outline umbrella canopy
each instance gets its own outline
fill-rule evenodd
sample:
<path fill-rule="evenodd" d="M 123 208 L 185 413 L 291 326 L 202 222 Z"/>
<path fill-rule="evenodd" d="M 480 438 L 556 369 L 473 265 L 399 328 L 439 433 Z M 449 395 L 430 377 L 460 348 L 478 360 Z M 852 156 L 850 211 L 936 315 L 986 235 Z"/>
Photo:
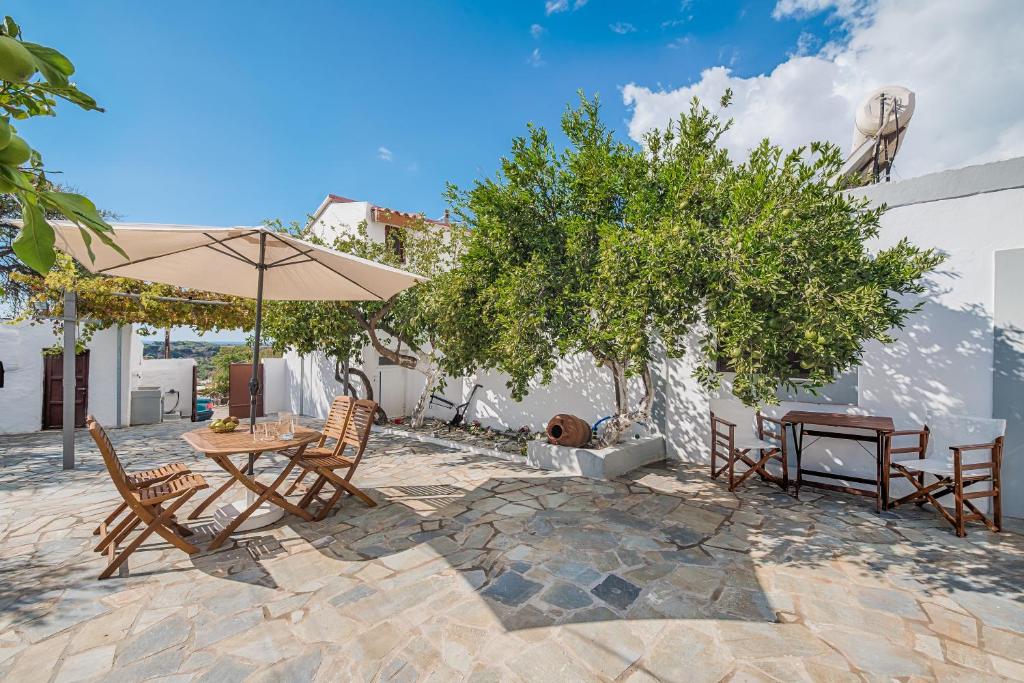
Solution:
<path fill-rule="evenodd" d="M 115 224 L 115 242 L 128 254 L 128 259 L 95 239 L 90 244 L 96 260 L 91 260 L 79 228 L 71 223 L 58 222 L 55 226 L 57 248 L 71 255 L 91 272 L 133 278 L 249 298 L 258 297 L 257 263 L 265 263 L 262 294 L 264 300 L 384 300 L 426 278 L 378 263 L 309 243 L 285 234 L 258 227 L 217 228 L 213 227 L 130 224 Z M 261 241 L 265 249 L 261 262 Z"/>
<path fill-rule="evenodd" d="M 256 299 L 253 364 L 250 382 L 250 431 L 255 424 L 259 377 L 258 373 L 263 300 L 385 300 L 427 278 L 371 261 L 339 252 L 261 227 L 223 227 L 115 224 L 114 240 L 128 258 L 95 239 L 87 245 L 79 228 L 70 222 L 55 222 L 55 246 L 73 257 L 92 273 L 132 278 Z"/>

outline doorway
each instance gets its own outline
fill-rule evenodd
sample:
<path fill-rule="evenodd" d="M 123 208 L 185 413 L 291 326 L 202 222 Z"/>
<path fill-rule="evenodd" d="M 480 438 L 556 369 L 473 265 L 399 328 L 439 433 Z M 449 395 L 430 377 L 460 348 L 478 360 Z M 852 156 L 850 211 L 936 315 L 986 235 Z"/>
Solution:
<path fill-rule="evenodd" d="M 44 377 L 42 423 L 43 429 L 60 429 L 63 425 L 63 353 L 58 354 L 44 354 Z M 87 413 L 88 386 L 89 350 L 76 354 L 75 365 L 76 384 L 75 401 L 75 427 L 84 427 Z"/>

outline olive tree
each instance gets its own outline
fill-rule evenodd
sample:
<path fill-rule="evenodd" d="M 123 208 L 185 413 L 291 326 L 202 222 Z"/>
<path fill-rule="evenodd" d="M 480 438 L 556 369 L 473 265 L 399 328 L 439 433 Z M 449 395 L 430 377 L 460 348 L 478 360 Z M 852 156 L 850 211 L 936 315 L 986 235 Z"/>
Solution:
<path fill-rule="evenodd" d="M 511 153 L 502 159 L 497 176 L 476 182 L 468 191 L 450 186 L 449 197 L 461 219 L 471 228 L 461 266 L 463 291 L 459 297 L 472 304 L 481 323 L 472 338 L 476 343 L 466 358 L 509 374 L 508 386 L 514 399 L 521 400 L 535 378 L 548 383 L 559 359 L 567 354 L 588 353 L 610 373 L 617 412 L 608 429 L 607 440 L 613 442 L 631 421 L 649 418 L 653 393 L 650 366 L 650 346 L 661 324 L 681 327 L 696 321 L 699 300 L 688 258 L 676 265 L 656 253 L 671 239 L 676 253 L 696 248 L 688 219 L 713 201 L 725 157 L 713 145 L 724 128 L 715 125 L 709 114 L 700 114 L 687 131 L 673 130 L 655 137 L 647 150 L 617 140 L 600 119 L 599 102 L 581 96 L 579 105 L 566 111 L 560 123 L 569 147 L 558 151 L 544 128 L 530 125 L 527 135 L 513 140 Z M 689 145 L 695 156 L 691 168 L 679 161 L 680 150 Z M 638 377 L 643 388 L 639 396 L 630 396 L 629 379 Z"/>
<path fill-rule="evenodd" d="M 558 151 L 543 128 L 530 126 L 527 135 L 515 139 L 496 176 L 479 181 L 466 191 L 451 186 L 448 196 L 471 231 L 460 269 L 460 298 L 473 306 L 477 323 L 465 359 L 506 372 L 513 397 L 521 400 L 533 379 L 549 382 L 558 359 L 570 353 L 588 353 L 611 373 L 617 409 L 605 440 L 613 443 L 631 421 L 649 417 L 651 403 L 650 356 L 653 341 L 660 338 L 670 356 L 682 356 L 695 337 L 704 341 L 697 377 L 709 390 L 717 385 L 716 361 L 724 358 L 736 372 L 736 394 L 749 405 L 774 401 L 777 387 L 800 380 L 813 389 L 857 362 L 866 339 L 887 340 L 888 329 L 900 325 L 912 309 L 901 305 L 898 295 L 919 290 L 921 277 L 941 260 L 933 251 L 917 249 L 906 242 L 871 255 L 866 244 L 877 235 L 881 209 L 868 210 L 863 201 L 851 199 L 838 172 L 842 160 L 836 147 L 818 144 L 786 154 L 765 140 L 744 163 L 735 164 L 719 142 L 729 125 L 698 102 L 665 129 L 647 134 L 641 147 L 617 140 L 600 120 L 598 102 L 582 98 L 578 107 L 566 110 L 561 125 L 569 146 Z M 639 397 L 630 397 L 627 379 L 639 376 L 644 388 Z"/>
<path fill-rule="evenodd" d="M 704 264 L 704 352 L 707 362 L 698 370 L 698 377 L 707 388 L 717 387 L 719 363 L 736 372 L 732 392 L 747 404 L 774 403 L 779 386 L 813 389 L 830 383 L 839 374 L 860 363 L 865 341 L 892 342 L 891 335 L 921 304 L 906 305 L 906 295 L 924 292 L 923 277 L 944 260 L 936 250 L 918 248 L 904 238 L 891 247 L 874 250 L 870 247 L 879 234 L 884 207 L 870 208 L 867 200 L 849 195 L 850 183 L 839 174 L 844 159 L 836 145 L 816 143 L 787 152 L 764 139 L 729 175 L 725 185 L 730 201 L 718 227 L 709 233 Z"/>

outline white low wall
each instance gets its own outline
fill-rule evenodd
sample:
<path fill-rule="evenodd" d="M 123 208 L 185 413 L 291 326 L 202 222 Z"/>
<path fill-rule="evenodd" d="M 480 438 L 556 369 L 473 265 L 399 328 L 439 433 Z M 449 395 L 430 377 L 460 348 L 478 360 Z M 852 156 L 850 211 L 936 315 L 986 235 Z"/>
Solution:
<path fill-rule="evenodd" d="M 190 418 L 194 409 L 191 404 L 192 388 L 192 369 L 195 365 L 195 359 L 143 359 L 137 370 L 138 374 L 136 387 L 147 386 L 159 386 L 164 397 L 164 411 L 169 413 L 174 406 L 174 395 L 167 393 L 173 390 L 178 392 L 178 403 L 174 411 L 183 417 Z"/>
<path fill-rule="evenodd" d="M 284 358 L 265 358 L 261 360 L 264 372 L 264 412 L 268 414 L 291 409 L 288 394 L 288 382 L 287 363 Z"/>

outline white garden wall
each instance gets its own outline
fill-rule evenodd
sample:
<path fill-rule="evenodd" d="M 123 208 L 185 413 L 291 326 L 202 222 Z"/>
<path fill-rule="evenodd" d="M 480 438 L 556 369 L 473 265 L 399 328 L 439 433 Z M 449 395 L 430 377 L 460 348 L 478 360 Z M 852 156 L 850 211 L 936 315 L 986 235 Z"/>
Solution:
<path fill-rule="evenodd" d="M 137 371 L 138 375 L 136 387 L 147 386 L 155 386 L 160 388 L 164 398 L 164 412 L 170 412 L 172 408 L 184 418 L 190 418 L 194 409 L 192 402 L 192 369 L 195 365 L 195 359 L 175 358 L 169 359 L 143 359 Z M 175 397 L 170 393 L 172 390 L 178 392 L 178 406 L 174 408 Z"/>

